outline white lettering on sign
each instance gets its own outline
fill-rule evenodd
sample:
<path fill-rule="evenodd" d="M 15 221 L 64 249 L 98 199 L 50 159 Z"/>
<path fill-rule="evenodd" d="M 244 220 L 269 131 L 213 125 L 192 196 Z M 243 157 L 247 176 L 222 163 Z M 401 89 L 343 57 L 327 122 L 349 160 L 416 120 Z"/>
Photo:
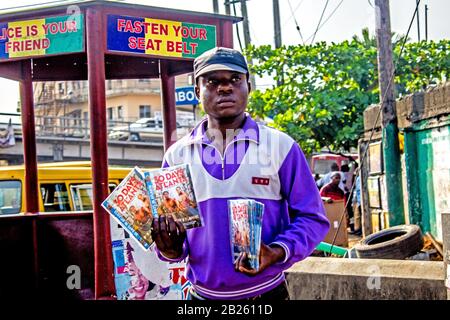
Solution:
<path fill-rule="evenodd" d="M 182 102 L 187 101 L 191 101 L 195 100 L 195 95 L 193 91 L 188 91 L 186 92 L 182 91 L 178 91 L 180 92 L 177 92 L 177 101 Z"/>

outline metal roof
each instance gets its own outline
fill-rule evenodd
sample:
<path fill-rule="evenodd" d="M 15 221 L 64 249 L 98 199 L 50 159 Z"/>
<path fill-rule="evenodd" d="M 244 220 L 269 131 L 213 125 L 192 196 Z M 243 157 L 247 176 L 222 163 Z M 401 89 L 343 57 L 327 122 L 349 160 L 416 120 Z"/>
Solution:
<path fill-rule="evenodd" d="M 8 8 L 4 9 L 0 9 L 0 21 L 10 17 L 15 19 L 24 16 L 36 15 L 37 16 L 41 13 L 45 13 L 49 10 L 66 8 L 70 6 L 78 6 L 80 9 L 93 6 L 99 6 L 115 8 L 132 9 L 141 9 L 145 11 L 163 12 L 175 15 L 184 15 L 207 18 L 220 19 L 231 21 L 235 23 L 242 21 L 243 17 L 240 17 L 202 12 L 174 9 L 163 7 L 150 6 L 138 4 L 128 3 L 122 1 L 106 0 L 62 0 L 58 1 L 51 1 L 33 5 L 27 5 Z"/>

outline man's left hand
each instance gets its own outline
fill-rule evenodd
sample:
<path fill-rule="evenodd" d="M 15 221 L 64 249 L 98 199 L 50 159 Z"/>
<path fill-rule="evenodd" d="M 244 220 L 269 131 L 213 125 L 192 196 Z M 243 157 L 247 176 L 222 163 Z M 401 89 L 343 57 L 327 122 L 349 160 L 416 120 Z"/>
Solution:
<path fill-rule="evenodd" d="M 246 252 L 241 253 L 235 264 L 235 270 L 241 272 L 250 276 L 256 275 L 260 273 L 272 264 L 283 261 L 285 258 L 285 252 L 282 247 L 277 245 L 269 246 L 262 243 L 260 250 L 260 266 L 258 270 L 253 269 L 250 267 Z"/>

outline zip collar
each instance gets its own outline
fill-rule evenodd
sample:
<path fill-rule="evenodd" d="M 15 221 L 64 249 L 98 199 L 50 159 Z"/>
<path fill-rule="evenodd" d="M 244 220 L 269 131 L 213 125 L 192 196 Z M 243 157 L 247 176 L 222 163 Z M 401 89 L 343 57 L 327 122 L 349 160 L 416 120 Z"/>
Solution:
<path fill-rule="evenodd" d="M 230 143 L 233 143 L 239 141 L 250 141 L 259 144 L 259 127 L 257 123 L 252 119 L 247 112 L 243 127 L 240 129 L 238 133 Z M 186 146 L 199 143 L 208 145 L 212 145 L 212 141 L 207 137 L 206 133 L 208 121 L 206 116 L 203 120 L 201 120 L 191 132 L 185 141 L 184 145 Z"/>

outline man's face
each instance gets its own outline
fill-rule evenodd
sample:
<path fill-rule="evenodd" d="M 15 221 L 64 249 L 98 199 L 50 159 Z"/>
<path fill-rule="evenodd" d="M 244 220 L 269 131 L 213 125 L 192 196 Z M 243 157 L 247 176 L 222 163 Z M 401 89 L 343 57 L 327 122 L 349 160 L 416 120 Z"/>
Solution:
<path fill-rule="evenodd" d="M 178 194 L 181 194 L 181 190 L 182 191 L 180 187 L 177 187 L 176 190 Z"/>
<path fill-rule="evenodd" d="M 163 198 L 167 200 L 170 199 L 169 194 L 168 192 L 164 192 L 163 194 Z"/>
<path fill-rule="evenodd" d="M 245 74 L 229 71 L 212 71 L 199 77 L 195 88 L 197 96 L 200 100 L 206 113 L 210 116 L 216 119 L 235 118 L 244 112 L 246 108 L 248 99 L 248 95 L 250 91 L 250 85 Z"/>
<path fill-rule="evenodd" d="M 332 178 L 332 180 L 333 184 L 338 185 L 339 185 L 341 179 L 340 175 L 334 175 Z"/>

